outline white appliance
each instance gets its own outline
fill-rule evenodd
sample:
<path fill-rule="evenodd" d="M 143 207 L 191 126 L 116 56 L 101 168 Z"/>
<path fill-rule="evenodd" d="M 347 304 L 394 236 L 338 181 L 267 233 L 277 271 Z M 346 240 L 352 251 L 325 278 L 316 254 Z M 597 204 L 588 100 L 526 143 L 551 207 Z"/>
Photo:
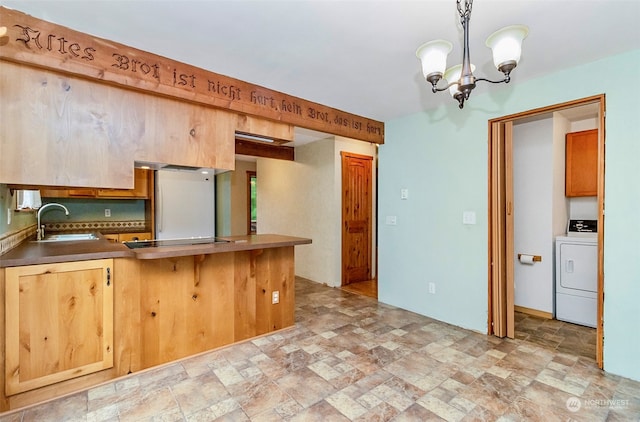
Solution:
<path fill-rule="evenodd" d="M 156 175 L 156 239 L 173 239 L 197 237 L 215 237 L 215 180 L 213 175 L 190 170 L 157 170 Z"/>
<path fill-rule="evenodd" d="M 555 297 L 555 311 L 556 319 L 596 328 L 597 310 L 597 232 L 595 228 L 595 222 L 591 222 L 589 230 L 583 228 L 582 220 L 570 220 L 567 236 L 556 237 L 556 274 Z"/>

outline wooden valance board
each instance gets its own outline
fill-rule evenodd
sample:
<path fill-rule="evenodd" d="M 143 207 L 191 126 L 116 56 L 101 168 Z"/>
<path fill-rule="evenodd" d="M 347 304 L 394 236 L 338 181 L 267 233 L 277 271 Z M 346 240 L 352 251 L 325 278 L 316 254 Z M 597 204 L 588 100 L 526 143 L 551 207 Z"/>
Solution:
<path fill-rule="evenodd" d="M 19 11 L 0 7 L 0 28 L 6 27 L 6 35 L 0 38 L 0 63 L 4 60 L 76 75 L 100 82 L 113 84 L 154 94 L 162 95 L 310 129 L 378 144 L 384 144 L 384 123 L 359 116 L 206 70 L 77 31 L 33 17 Z"/>

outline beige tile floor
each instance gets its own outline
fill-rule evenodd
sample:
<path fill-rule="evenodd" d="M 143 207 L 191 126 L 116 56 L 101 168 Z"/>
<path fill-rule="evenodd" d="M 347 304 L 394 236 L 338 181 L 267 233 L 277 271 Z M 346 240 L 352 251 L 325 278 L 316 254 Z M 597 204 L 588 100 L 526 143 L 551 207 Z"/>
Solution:
<path fill-rule="evenodd" d="M 423 421 L 436 420 L 459 421 L 628 421 L 640 419 L 640 383 L 601 372 L 593 359 L 561 348 L 562 324 L 549 329 L 552 343 L 524 338 L 511 340 L 492 337 L 451 326 L 404 310 L 381 304 L 374 299 L 323 286 L 303 279 L 296 279 L 296 324 L 294 328 L 128 377 L 48 403 L 0 417 L 0 421 L 356 421 Z"/>
<path fill-rule="evenodd" d="M 596 354 L 596 329 L 588 327 L 552 319 L 547 319 L 516 312 L 515 315 L 515 338 L 535 343 L 542 346 L 546 346 L 560 352 L 564 352 L 589 358 L 595 358 Z"/>

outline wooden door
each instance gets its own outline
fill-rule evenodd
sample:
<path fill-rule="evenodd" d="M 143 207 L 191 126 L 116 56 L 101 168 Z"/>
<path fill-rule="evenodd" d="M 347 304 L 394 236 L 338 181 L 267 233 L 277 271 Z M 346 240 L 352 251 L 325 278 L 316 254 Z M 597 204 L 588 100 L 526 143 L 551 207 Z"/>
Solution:
<path fill-rule="evenodd" d="M 490 233 L 492 265 L 490 265 L 490 299 L 493 318 L 490 322 L 490 332 L 496 336 L 514 338 L 515 334 L 513 276 L 514 278 L 513 258 L 514 254 L 513 237 L 513 199 L 512 154 L 512 129 L 513 125 L 511 121 L 492 123 L 492 129 L 490 163 L 491 189 L 495 194 L 491 197 L 490 206 L 491 225 L 495 229 Z"/>
<path fill-rule="evenodd" d="M 353 282 L 371 280 L 372 244 L 372 165 L 373 157 L 344 152 L 340 153 L 342 157 L 342 286 L 347 285 Z"/>
<path fill-rule="evenodd" d="M 6 346 L 5 389 L 7 396 L 113 367 L 113 304 L 112 259 L 97 260 L 12 267 L 6 269 L 6 319 L 5 342 Z"/>

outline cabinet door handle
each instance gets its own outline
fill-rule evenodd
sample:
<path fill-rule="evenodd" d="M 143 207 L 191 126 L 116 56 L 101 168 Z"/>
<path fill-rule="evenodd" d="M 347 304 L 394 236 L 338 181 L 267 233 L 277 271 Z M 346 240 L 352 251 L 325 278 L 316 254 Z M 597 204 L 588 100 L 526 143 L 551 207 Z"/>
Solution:
<path fill-rule="evenodd" d="M 106 270 L 107 274 L 107 286 L 110 286 L 111 276 L 110 266 L 109 268 L 108 266 Z"/>

